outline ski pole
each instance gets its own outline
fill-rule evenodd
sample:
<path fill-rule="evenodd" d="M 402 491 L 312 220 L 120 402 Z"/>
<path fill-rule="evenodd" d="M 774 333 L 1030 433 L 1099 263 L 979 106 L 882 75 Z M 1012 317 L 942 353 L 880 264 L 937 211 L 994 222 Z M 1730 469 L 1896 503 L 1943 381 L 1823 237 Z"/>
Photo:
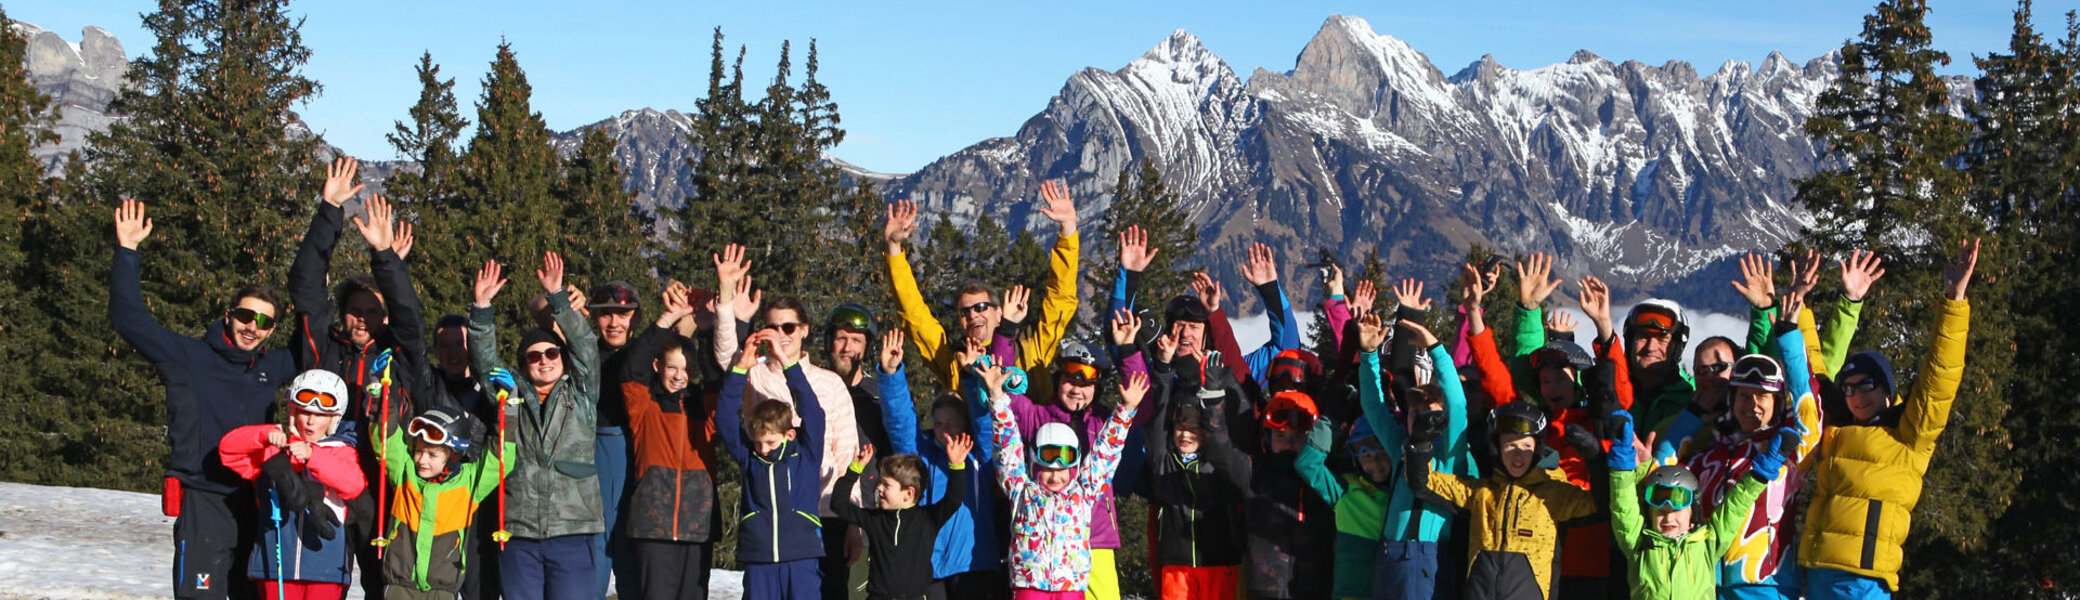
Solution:
<path fill-rule="evenodd" d="M 270 485 L 269 492 L 269 500 L 272 520 L 276 530 L 275 559 L 275 568 L 277 576 L 277 600 L 285 600 L 285 590 L 286 570 L 283 561 L 283 528 L 284 516 L 282 511 L 278 488 Z"/>
<path fill-rule="evenodd" d="M 388 480 L 387 459 L 387 444 L 377 443 L 377 451 L 379 470 L 377 479 L 379 536 L 369 542 L 375 549 L 378 559 L 382 557 L 390 541 L 387 508 L 388 493 L 385 487 Z M 371 383 L 369 392 L 375 396 L 379 389 L 381 411 L 377 418 L 378 425 L 375 432 L 380 442 L 380 435 L 388 433 L 388 424 L 391 411 L 390 402 L 390 390 L 392 386 L 391 367 L 391 350 L 386 350 L 379 355 L 374 368 L 380 371 L 381 375 L 376 383 Z"/>
<path fill-rule="evenodd" d="M 505 544 L 511 539 L 511 534 L 506 528 L 506 489 L 503 485 L 503 479 L 507 468 L 504 447 L 507 423 L 507 406 L 519 404 L 519 399 L 511 394 L 512 378 L 510 372 L 500 369 L 493 373 L 490 378 L 493 382 L 497 400 L 498 418 L 498 444 L 495 449 L 499 463 L 499 484 L 497 491 L 498 528 L 492 535 L 492 539 L 499 544 L 501 550 L 505 550 Z"/>

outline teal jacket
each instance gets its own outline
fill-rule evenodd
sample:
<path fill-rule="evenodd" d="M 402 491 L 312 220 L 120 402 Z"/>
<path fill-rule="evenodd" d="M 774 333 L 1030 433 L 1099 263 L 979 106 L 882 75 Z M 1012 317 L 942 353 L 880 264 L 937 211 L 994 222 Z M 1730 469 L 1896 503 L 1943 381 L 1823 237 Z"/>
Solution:
<path fill-rule="evenodd" d="M 1443 435 L 1437 442 L 1430 469 L 1434 472 L 1472 477 L 1476 475 L 1467 437 L 1467 402 L 1454 364 L 1447 350 L 1441 344 L 1426 348 L 1436 368 L 1436 379 L 1442 391 L 1447 423 Z M 1448 509 L 1420 502 L 1408 485 L 1407 478 L 1398 473 L 1394 477 L 1381 540 L 1442 542 L 1451 527 Z M 1408 437 L 1407 428 L 1395 409 L 1386 405 L 1386 397 L 1381 379 L 1379 357 L 1375 351 L 1360 354 L 1360 401 L 1363 413 L 1397 469 L 1403 465 L 1403 455 Z"/>

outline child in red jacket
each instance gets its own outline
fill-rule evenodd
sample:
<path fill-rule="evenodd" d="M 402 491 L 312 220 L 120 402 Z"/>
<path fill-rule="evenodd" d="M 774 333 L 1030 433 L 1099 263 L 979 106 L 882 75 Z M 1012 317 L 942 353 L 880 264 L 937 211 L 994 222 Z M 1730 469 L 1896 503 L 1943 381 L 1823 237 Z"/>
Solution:
<path fill-rule="evenodd" d="M 358 464 L 353 430 L 337 431 L 349 397 L 345 382 L 334 373 L 313 369 L 294 378 L 288 390 L 290 408 L 286 425 L 250 425 L 232 430 L 220 442 L 218 451 L 224 465 L 255 484 L 264 529 L 252 552 L 247 575 L 260 585 L 264 598 L 343 598 L 349 580 L 352 554 L 338 528 L 345 519 L 346 501 L 361 495 L 367 483 Z"/>

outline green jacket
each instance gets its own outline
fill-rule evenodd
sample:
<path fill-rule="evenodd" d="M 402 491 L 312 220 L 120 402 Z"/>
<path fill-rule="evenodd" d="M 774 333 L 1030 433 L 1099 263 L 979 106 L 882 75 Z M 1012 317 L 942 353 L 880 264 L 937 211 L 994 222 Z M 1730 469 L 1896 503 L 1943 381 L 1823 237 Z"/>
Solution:
<path fill-rule="evenodd" d="M 510 441 L 475 461 L 462 464 L 453 476 L 442 482 L 430 482 L 418 476 L 411 454 L 411 439 L 392 428 L 378 443 L 389 456 L 406 458 L 387 460 L 385 476 L 395 488 L 391 511 L 393 539 L 385 559 L 384 570 L 388 585 L 419 591 L 460 591 L 468 568 L 462 549 L 465 537 L 473 534 L 472 528 L 498 528 L 498 523 L 471 523 L 479 504 L 497 491 L 505 474 L 511 471 L 515 445 Z"/>
<path fill-rule="evenodd" d="M 525 401 L 507 435 L 517 443 L 513 471 L 506 480 L 508 529 L 515 538 L 542 539 L 579 534 L 593 534 L 605 531 L 600 490 L 594 456 L 597 405 L 600 381 L 597 337 L 589 323 L 571 308 L 567 291 L 548 295 L 549 312 L 564 334 L 565 378 L 554 387 L 545 403 L 519 370 L 513 374 L 522 381 L 518 391 Z M 472 306 L 467 334 L 473 370 L 486 390 L 492 387 L 483 377 L 505 366 L 500 358 L 491 308 Z"/>
<path fill-rule="evenodd" d="M 1615 543 L 1631 570 L 1628 578 L 1632 600 L 1694 599 L 1708 600 L 1716 597 L 1719 559 L 1738 536 L 1754 502 L 1766 484 L 1753 477 L 1743 477 L 1711 515 L 1707 524 L 1676 540 L 1645 527 L 1647 518 L 1642 514 L 1638 482 L 1641 476 L 1638 470 L 1611 470 L 1611 529 Z M 1693 513 L 1693 524 L 1700 517 Z"/>

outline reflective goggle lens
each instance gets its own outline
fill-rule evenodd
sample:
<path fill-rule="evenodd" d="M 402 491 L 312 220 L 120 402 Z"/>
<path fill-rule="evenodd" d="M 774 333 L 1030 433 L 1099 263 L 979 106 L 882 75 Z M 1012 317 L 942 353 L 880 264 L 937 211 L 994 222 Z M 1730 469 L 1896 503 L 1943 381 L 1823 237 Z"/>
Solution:
<path fill-rule="evenodd" d="M 1648 505 L 1670 510 L 1679 510 L 1690 507 L 1694 501 L 1693 491 L 1682 487 L 1664 484 L 1656 484 L 1649 487 L 1646 494 Z"/>
<path fill-rule="evenodd" d="M 1094 382 L 1100 377 L 1097 367 L 1089 364 L 1077 362 L 1067 362 L 1060 365 L 1058 371 L 1065 377 L 1073 382 L 1080 383 L 1089 383 Z"/>
<path fill-rule="evenodd" d="M 1313 427 L 1314 416 L 1301 409 L 1280 409 L 1267 412 L 1264 418 L 1264 424 L 1267 428 L 1279 430 L 1307 430 Z"/>
<path fill-rule="evenodd" d="M 330 411 L 340 407 L 340 400 L 333 395 L 306 389 L 298 391 L 294 396 L 294 400 L 298 405 L 317 408 Z"/>
<path fill-rule="evenodd" d="M 1040 447 L 1039 451 L 1040 464 L 1051 467 L 1060 468 L 1074 467 L 1078 462 L 1080 457 L 1079 449 L 1073 446 L 1052 445 Z"/>
<path fill-rule="evenodd" d="M 429 444 L 438 445 L 446 445 L 448 438 L 448 433 L 446 429 L 424 417 L 420 417 L 413 420 L 409 425 L 407 430 L 410 435 Z"/>

